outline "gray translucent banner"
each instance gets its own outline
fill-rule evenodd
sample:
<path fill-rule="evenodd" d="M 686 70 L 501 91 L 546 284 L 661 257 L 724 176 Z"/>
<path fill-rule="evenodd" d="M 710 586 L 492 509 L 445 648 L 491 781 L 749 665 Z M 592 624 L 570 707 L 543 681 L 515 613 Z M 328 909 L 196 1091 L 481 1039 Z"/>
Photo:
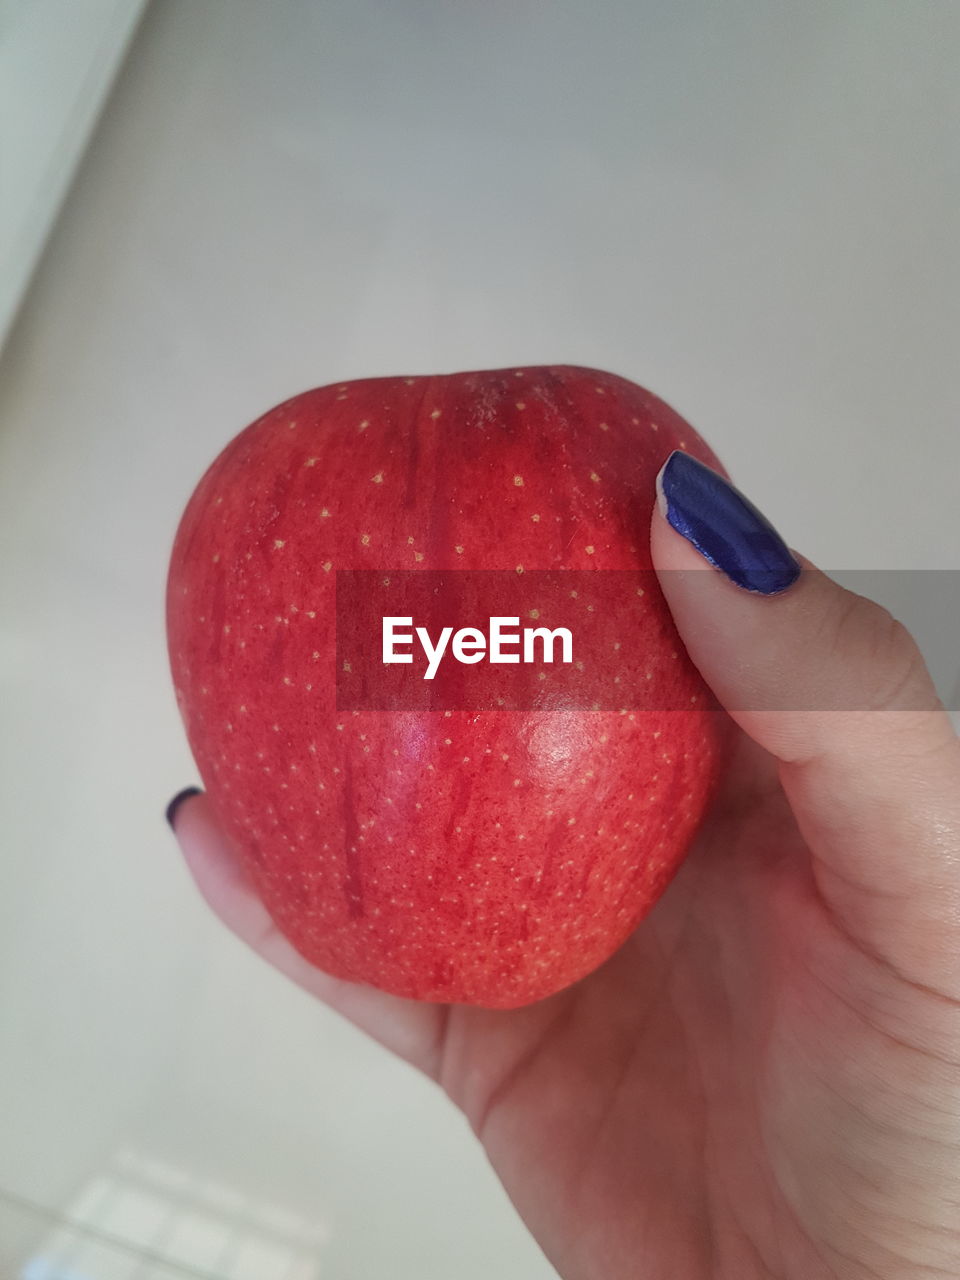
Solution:
<path fill-rule="evenodd" d="M 466 571 L 342 570 L 337 572 L 336 696 L 338 710 L 438 711 L 465 710 L 701 711 L 718 708 L 717 699 L 702 683 L 678 635 L 656 574 L 649 570 Z M 676 588 L 687 596 L 706 591 L 703 618 L 717 617 L 728 662 L 737 666 L 737 678 L 719 692 L 729 709 L 808 710 L 924 709 L 929 705 L 914 681 L 892 690 L 886 676 L 873 677 L 869 666 L 889 651 L 890 631 L 882 622 L 863 633 L 850 610 L 837 610 L 817 573 L 807 572 L 782 596 L 753 597 L 744 618 L 744 646 L 737 648 L 738 616 L 720 608 L 731 586 L 718 598 L 719 572 L 707 566 L 683 574 Z M 929 668 L 939 698 L 949 711 L 960 711 L 960 570 L 837 570 L 827 575 L 850 592 L 881 604 L 912 633 Z M 861 655 L 859 662 L 834 661 L 838 647 Z M 770 610 L 769 644 L 762 643 L 765 610 Z"/>

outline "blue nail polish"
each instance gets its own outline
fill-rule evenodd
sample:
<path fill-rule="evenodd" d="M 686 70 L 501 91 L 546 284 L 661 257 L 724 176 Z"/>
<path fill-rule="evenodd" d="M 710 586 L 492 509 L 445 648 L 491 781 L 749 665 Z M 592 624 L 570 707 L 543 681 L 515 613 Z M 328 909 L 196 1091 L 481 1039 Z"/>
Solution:
<path fill-rule="evenodd" d="M 799 578 L 801 567 L 771 524 L 755 506 L 730 483 L 704 464 L 679 450 L 671 454 L 657 478 L 658 507 L 671 526 L 684 537 L 710 562 L 738 586 L 755 593 L 771 595 L 784 591 Z"/>

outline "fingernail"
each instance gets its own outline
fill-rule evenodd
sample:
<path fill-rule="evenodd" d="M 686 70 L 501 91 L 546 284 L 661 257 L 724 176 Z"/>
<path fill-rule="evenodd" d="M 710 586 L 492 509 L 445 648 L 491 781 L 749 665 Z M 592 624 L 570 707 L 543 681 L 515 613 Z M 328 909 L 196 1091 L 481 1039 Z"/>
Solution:
<path fill-rule="evenodd" d="M 771 595 L 784 591 L 799 578 L 801 567 L 782 539 L 764 515 L 734 486 L 700 461 L 679 450 L 670 455 L 657 477 L 658 508 L 672 527 L 692 544 L 704 557 L 738 586 L 752 592 Z"/>
<path fill-rule="evenodd" d="M 169 803 L 166 809 L 165 814 L 166 820 L 172 829 L 175 827 L 175 815 L 183 802 L 192 797 L 201 794 L 201 790 L 195 786 L 191 786 L 184 789 L 177 793 Z"/>

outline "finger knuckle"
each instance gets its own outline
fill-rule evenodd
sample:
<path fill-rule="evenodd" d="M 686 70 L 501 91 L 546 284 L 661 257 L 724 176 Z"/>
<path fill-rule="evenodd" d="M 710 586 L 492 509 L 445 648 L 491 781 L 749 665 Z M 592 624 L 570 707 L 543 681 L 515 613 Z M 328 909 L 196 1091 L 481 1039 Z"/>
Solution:
<path fill-rule="evenodd" d="M 913 636 L 904 624 L 879 603 L 851 593 L 834 615 L 830 628 L 830 649 L 850 671 L 850 678 L 863 688 L 870 707 L 882 710 L 914 705 L 924 686 L 925 662 Z"/>
<path fill-rule="evenodd" d="M 875 692 L 874 704 L 878 709 L 919 708 L 918 697 L 924 686 L 925 662 L 913 637 L 905 625 L 881 606 L 870 602 L 873 619 L 866 640 L 862 659 L 872 676 Z"/>

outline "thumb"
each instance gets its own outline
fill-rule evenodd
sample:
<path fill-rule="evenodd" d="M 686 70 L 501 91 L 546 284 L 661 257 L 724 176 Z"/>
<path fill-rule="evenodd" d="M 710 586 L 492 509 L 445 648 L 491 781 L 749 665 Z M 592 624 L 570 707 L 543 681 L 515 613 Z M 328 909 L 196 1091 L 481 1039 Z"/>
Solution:
<path fill-rule="evenodd" d="M 877 603 L 842 588 L 804 558 L 793 555 L 762 514 L 726 480 L 685 453 L 674 452 L 659 474 L 651 534 L 653 559 L 663 591 L 692 660 L 734 721 L 778 762 L 780 781 L 813 859 L 812 870 L 822 896 L 857 942 L 918 984 L 960 991 L 960 940 L 955 940 L 960 912 L 960 744 L 921 655 L 908 631 Z"/>

